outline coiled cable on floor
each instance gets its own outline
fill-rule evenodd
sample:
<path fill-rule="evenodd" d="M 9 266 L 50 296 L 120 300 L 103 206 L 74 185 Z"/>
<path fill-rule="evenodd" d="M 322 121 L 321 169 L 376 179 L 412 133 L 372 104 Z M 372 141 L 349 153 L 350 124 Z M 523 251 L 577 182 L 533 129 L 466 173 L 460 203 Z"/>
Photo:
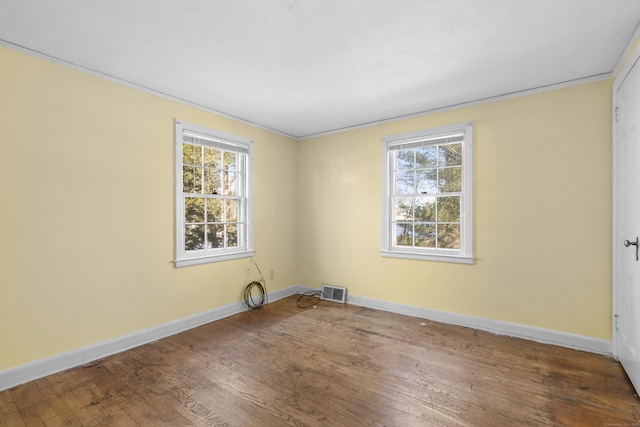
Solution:
<path fill-rule="evenodd" d="M 257 281 L 253 281 L 245 288 L 244 295 L 244 303 L 248 306 L 250 310 L 262 308 L 266 302 L 266 293 L 265 288 L 261 283 Z M 252 295 L 253 287 L 257 287 L 260 292 L 260 298 L 256 301 Z"/>
<path fill-rule="evenodd" d="M 308 308 L 314 306 L 314 307 L 324 298 L 322 291 L 317 290 L 313 290 L 300 294 L 296 303 L 298 308 Z M 306 304 L 300 304 L 303 299 L 308 302 Z M 308 303 L 309 300 L 312 303 Z"/>

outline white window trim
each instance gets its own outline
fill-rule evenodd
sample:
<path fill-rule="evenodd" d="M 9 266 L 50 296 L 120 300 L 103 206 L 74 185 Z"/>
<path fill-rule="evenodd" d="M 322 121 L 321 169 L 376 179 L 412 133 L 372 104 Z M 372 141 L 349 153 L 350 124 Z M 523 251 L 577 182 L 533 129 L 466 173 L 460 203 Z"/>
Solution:
<path fill-rule="evenodd" d="M 247 138 L 219 131 L 213 129 L 176 119 L 175 124 L 175 213 L 176 217 L 175 230 L 176 255 L 175 266 L 180 267 L 251 257 L 255 254 L 254 250 L 253 189 L 253 141 Z M 184 249 L 184 222 L 185 216 L 183 199 L 182 162 L 182 147 L 184 135 L 195 136 L 202 139 L 210 139 L 215 145 L 216 140 L 232 145 L 236 145 L 247 150 L 246 178 L 244 192 L 246 196 L 247 209 L 246 216 L 246 248 L 229 248 L 211 253 L 204 254 L 200 251 L 188 253 Z"/>
<path fill-rule="evenodd" d="M 383 138 L 383 159 L 382 208 L 381 256 L 388 257 L 468 264 L 473 264 L 473 218 L 472 211 L 473 199 L 472 195 L 473 157 L 472 153 L 473 141 L 473 122 L 469 121 L 436 128 L 405 133 L 388 136 Z M 464 133 L 463 152 L 463 174 L 462 178 L 463 190 L 461 201 L 461 250 L 402 248 L 393 245 L 392 240 L 394 234 L 391 229 L 392 208 L 390 183 L 394 168 L 389 164 L 389 155 L 390 147 L 408 143 L 441 138 L 454 133 Z"/>

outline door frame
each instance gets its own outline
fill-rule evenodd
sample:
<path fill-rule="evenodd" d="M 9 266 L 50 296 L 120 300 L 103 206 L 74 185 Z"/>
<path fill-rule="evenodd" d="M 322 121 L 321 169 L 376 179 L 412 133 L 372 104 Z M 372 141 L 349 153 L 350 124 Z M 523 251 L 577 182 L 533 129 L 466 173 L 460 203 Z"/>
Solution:
<path fill-rule="evenodd" d="M 619 195 L 621 178 L 620 160 L 621 156 L 617 128 L 618 100 L 618 91 L 632 69 L 636 65 L 640 66 L 638 62 L 640 58 L 640 43 L 634 47 L 633 51 L 629 52 L 625 51 L 626 60 L 623 67 L 616 73 L 614 74 L 615 78 L 613 85 L 612 92 L 613 100 L 612 107 L 612 316 L 611 320 L 612 324 L 612 356 L 617 360 L 619 359 L 617 347 L 618 343 L 617 322 L 619 292 L 620 286 L 619 258 L 621 239 L 621 234 L 619 231 L 619 215 L 621 214 L 619 206 L 621 194 Z M 637 30 L 632 41 L 637 40 L 638 32 Z"/>

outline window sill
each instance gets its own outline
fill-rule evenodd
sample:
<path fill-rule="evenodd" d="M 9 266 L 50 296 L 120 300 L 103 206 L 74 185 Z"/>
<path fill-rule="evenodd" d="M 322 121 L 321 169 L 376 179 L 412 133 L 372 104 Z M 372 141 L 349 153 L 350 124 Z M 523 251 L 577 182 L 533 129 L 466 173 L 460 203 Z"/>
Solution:
<path fill-rule="evenodd" d="M 474 264 L 474 257 L 464 256 L 447 255 L 425 254 L 409 252 L 395 252 L 382 250 L 380 254 L 384 257 L 408 259 L 429 261 L 446 262 L 450 263 L 467 264 Z"/>
<path fill-rule="evenodd" d="M 216 262 L 225 261 L 236 259 L 247 258 L 253 257 L 256 251 L 245 251 L 243 252 L 232 253 L 222 254 L 224 255 L 206 256 L 198 257 L 175 260 L 175 267 L 177 268 L 190 266 Z"/>

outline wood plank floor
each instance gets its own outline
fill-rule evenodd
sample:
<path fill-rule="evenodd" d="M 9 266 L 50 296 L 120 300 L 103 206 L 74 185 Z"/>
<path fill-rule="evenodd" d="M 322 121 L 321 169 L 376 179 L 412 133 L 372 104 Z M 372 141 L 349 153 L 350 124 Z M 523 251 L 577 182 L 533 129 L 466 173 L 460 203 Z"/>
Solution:
<path fill-rule="evenodd" d="M 5 426 L 193 426 L 579 426 L 640 426 L 640 403 L 618 362 L 605 357 L 364 308 L 321 301 L 316 308 L 297 308 L 296 295 L 251 312 L 242 313 L 81 367 L 0 392 L 0 425 Z"/>

